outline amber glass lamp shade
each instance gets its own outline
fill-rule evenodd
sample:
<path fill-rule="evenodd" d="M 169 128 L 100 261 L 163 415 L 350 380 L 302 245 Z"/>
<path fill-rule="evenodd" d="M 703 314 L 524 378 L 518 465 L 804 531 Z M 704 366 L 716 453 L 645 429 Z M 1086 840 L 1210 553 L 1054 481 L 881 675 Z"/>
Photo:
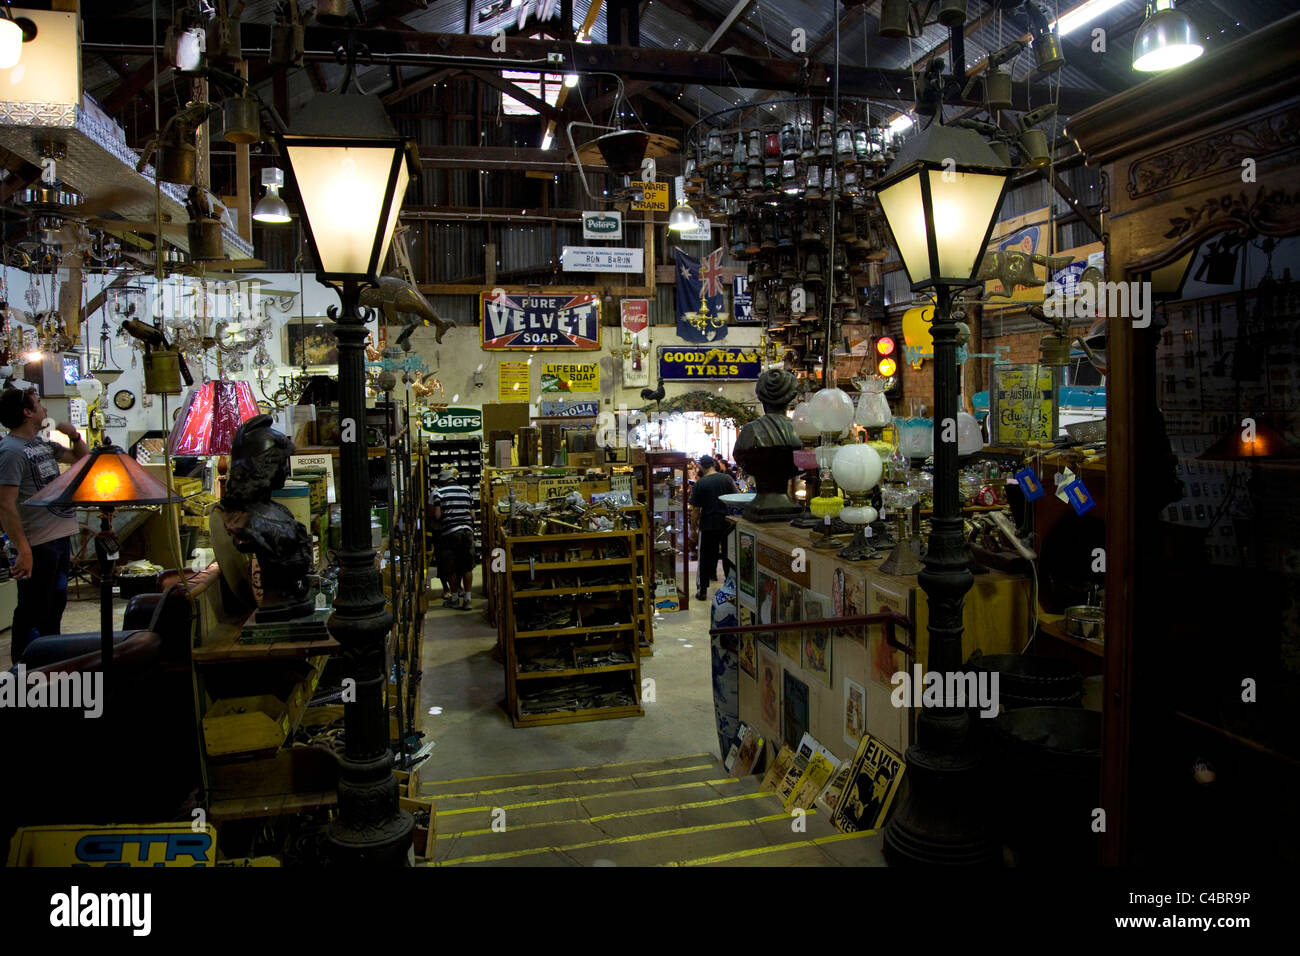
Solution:
<path fill-rule="evenodd" d="M 241 424 L 260 413 L 250 383 L 244 382 L 216 381 L 195 386 L 186 398 L 169 438 L 169 453 L 174 456 L 212 456 L 230 454 L 235 432 Z"/>
<path fill-rule="evenodd" d="M 169 494 L 168 489 L 118 446 L 105 444 L 97 447 L 27 502 L 31 505 L 86 509 L 154 505 L 182 500 L 179 496 Z"/>

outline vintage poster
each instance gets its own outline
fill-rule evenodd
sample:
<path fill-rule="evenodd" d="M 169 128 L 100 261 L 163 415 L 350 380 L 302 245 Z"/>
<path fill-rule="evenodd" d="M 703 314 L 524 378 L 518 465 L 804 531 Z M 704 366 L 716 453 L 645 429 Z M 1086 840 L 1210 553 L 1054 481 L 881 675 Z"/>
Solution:
<path fill-rule="evenodd" d="M 905 767 L 902 758 L 869 734 L 865 734 L 854 759 L 840 803 L 831 821 L 845 833 L 879 829 L 884 822 L 893 799 L 898 790 Z"/>
<path fill-rule="evenodd" d="M 740 381 L 755 381 L 762 372 L 761 357 L 756 347 L 695 347 L 669 346 L 659 348 L 658 352 L 660 380 L 665 381 L 707 382 Z"/>
<path fill-rule="evenodd" d="M 730 769 L 733 776 L 742 777 L 750 775 L 756 772 L 756 767 L 764 750 L 764 738 L 757 730 L 741 726 L 744 733 L 741 739 L 736 759 Z"/>
<path fill-rule="evenodd" d="M 544 363 L 542 370 L 540 384 L 542 393 L 600 393 L 600 365 L 596 363 Z"/>
<path fill-rule="evenodd" d="M 782 740 L 793 745 L 807 732 L 809 724 L 809 700 L 808 685 L 786 669 L 783 676 L 781 704 L 782 712 Z"/>
<path fill-rule="evenodd" d="M 778 577 L 778 620 L 782 623 L 797 622 L 803 620 L 802 607 L 803 590 L 799 585 Z M 800 664 L 800 632 L 792 630 L 778 632 L 778 640 L 781 653 L 796 664 Z"/>
<path fill-rule="evenodd" d="M 832 686 L 830 629 L 813 628 L 801 631 L 801 666 L 819 681 L 828 687 Z M 809 590 L 803 590 L 803 620 L 807 621 L 830 618 L 832 614 L 831 609 L 831 599 Z"/>
<path fill-rule="evenodd" d="M 821 792 L 838 767 L 838 761 L 826 752 L 820 751 L 813 754 L 803 775 L 790 801 L 786 806 L 787 810 L 797 808 L 806 810 L 811 808 L 816 798 Z"/>
<path fill-rule="evenodd" d="M 1032 442 L 1053 442 L 1057 433 L 1058 405 L 1056 401 L 1055 368 L 1030 364 L 1003 365 L 993 364 L 990 368 L 990 444 L 1022 448 Z"/>
<path fill-rule="evenodd" d="M 529 378 L 530 366 L 527 361 L 500 361 L 498 372 L 498 401 L 503 402 L 529 402 Z"/>
<path fill-rule="evenodd" d="M 776 757 L 764 776 L 759 789 L 765 791 L 774 791 L 784 779 L 795 756 L 794 748 L 787 746 L 782 746 Z"/>
<path fill-rule="evenodd" d="M 756 537 L 754 533 L 738 529 L 736 536 L 737 542 L 737 581 L 738 597 L 741 607 L 756 609 L 756 555 L 755 551 Z"/>
<path fill-rule="evenodd" d="M 832 752 L 822 745 L 808 732 L 801 735 L 791 764 L 784 779 L 778 787 L 777 792 L 787 810 L 794 807 L 799 794 L 811 774 L 816 773 L 821 778 L 802 809 L 807 809 L 839 763 Z"/>
<path fill-rule="evenodd" d="M 865 731 L 866 717 L 866 699 L 864 687 L 850 678 L 844 677 L 843 708 L 844 723 L 843 738 L 846 744 L 856 750 Z"/>
<path fill-rule="evenodd" d="M 837 769 L 815 802 L 817 809 L 829 817 L 833 815 L 838 806 L 840 798 L 853 766 L 853 761 L 845 761 Z"/>
<path fill-rule="evenodd" d="M 600 298 L 599 294 L 565 295 L 508 295 L 501 293 L 483 292 L 480 296 L 481 348 L 495 350 L 528 349 L 584 351 L 600 349 Z"/>
<path fill-rule="evenodd" d="M 758 674 L 760 713 L 762 721 L 771 738 L 775 739 L 780 737 L 781 723 L 781 668 L 777 656 L 761 646 L 758 650 Z"/>
<path fill-rule="evenodd" d="M 866 614 L 865 591 L 866 587 L 865 580 L 855 575 L 846 574 L 842 567 L 837 567 L 834 572 L 832 594 L 833 613 L 836 618 L 848 618 Z M 834 636 L 852 638 L 861 643 L 865 641 L 866 627 L 862 625 L 834 628 Z"/>
<path fill-rule="evenodd" d="M 757 654 L 756 647 L 757 641 L 752 633 L 741 634 L 739 657 L 740 667 L 742 671 L 757 679 L 758 675 Z"/>
<path fill-rule="evenodd" d="M 649 300 L 644 298 L 621 299 L 620 308 L 622 347 L 628 350 L 622 360 L 623 385 L 630 387 L 648 386 L 649 382 L 651 359 L 649 324 Z"/>
<path fill-rule="evenodd" d="M 884 629 L 878 625 L 870 628 L 867 648 L 871 678 L 874 682 L 892 688 L 893 675 L 903 670 L 903 653 L 889 645 L 884 636 Z M 873 581 L 870 585 L 869 614 L 884 610 L 892 610 L 902 615 L 908 615 L 908 604 L 906 594 L 894 592 Z"/>
<path fill-rule="evenodd" d="M 779 623 L 779 606 L 778 602 L 779 592 L 778 579 L 759 570 L 756 579 L 756 622 L 760 624 Z M 774 651 L 777 649 L 776 632 L 760 632 L 758 636 L 759 642 Z"/>

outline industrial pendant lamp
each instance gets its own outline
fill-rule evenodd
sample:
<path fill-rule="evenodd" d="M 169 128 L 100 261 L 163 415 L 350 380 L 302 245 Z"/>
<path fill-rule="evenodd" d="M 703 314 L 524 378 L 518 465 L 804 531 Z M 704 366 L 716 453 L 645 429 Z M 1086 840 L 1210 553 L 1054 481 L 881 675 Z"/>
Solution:
<path fill-rule="evenodd" d="M 1195 25 L 1186 14 L 1175 9 L 1173 0 L 1155 0 L 1147 5 L 1147 18 L 1134 36 L 1132 65 L 1135 70 L 1146 72 L 1158 72 L 1178 67 L 1199 57 L 1204 51 L 1203 45 L 1199 42 Z"/>
<path fill-rule="evenodd" d="M 697 229 L 699 225 L 697 214 L 687 202 L 681 201 L 671 212 L 668 221 L 668 229 L 678 232 L 688 232 Z"/>
<path fill-rule="evenodd" d="M 283 171 L 276 167 L 267 167 L 262 170 L 261 178 L 262 184 L 268 192 L 258 203 L 252 217 L 259 222 L 271 224 L 287 223 L 292 219 L 287 205 L 278 193 L 284 182 Z"/>

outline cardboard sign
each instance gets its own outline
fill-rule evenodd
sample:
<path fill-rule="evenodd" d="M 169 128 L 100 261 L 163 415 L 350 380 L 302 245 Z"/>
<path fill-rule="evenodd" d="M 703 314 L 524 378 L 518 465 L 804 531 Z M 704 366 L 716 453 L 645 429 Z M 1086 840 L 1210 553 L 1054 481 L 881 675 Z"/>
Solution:
<path fill-rule="evenodd" d="M 216 863 L 216 830 L 209 824 L 197 831 L 188 822 L 178 823 L 117 825 L 111 826 L 57 825 L 20 828 L 12 838 L 8 865 L 36 867 L 210 867 Z"/>
<path fill-rule="evenodd" d="M 637 181 L 632 181 L 629 186 L 634 190 L 640 190 L 643 195 L 643 200 L 631 202 L 631 209 L 639 211 L 662 211 L 667 212 L 669 208 L 669 191 L 667 183 L 660 183 Z"/>
<path fill-rule="evenodd" d="M 566 295 L 510 295 L 485 292 L 480 295 L 480 312 L 482 348 L 492 350 L 596 350 L 600 348 L 600 298 L 598 294 Z"/>
<path fill-rule="evenodd" d="M 541 382 L 541 392 L 546 393 L 563 392 L 567 393 L 580 392 L 599 392 L 599 375 L 600 367 L 598 363 L 580 364 L 547 363 L 543 366 Z"/>
<path fill-rule="evenodd" d="M 553 497 L 563 497 L 579 489 L 582 483 L 581 477 L 577 476 L 543 478 L 538 481 L 538 500 L 544 502 Z"/>
<path fill-rule="evenodd" d="M 308 454 L 294 455 L 290 457 L 290 469 L 292 473 L 302 470 L 324 470 L 327 477 L 326 489 L 328 503 L 334 503 L 336 499 L 334 472 L 334 458 L 330 453 L 323 454 Z"/>
<path fill-rule="evenodd" d="M 539 402 L 539 417 L 546 418 L 595 418 L 599 416 L 599 402 L 595 400 L 579 401 L 552 400 Z"/>
<path fill-rule="evenodd" d="M 664 381 L 697 381 L 702 379 L 740 381 L 756 381 L 762 371 L 761 357 L 755 347 L 692 347 L 670 346 L 658 348 L 660 377 Z"/>

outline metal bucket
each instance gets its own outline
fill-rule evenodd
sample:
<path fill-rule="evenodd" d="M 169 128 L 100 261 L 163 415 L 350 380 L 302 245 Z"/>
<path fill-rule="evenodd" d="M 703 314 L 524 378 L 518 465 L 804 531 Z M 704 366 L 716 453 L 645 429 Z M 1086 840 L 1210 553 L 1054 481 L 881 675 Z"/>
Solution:
<path fill-rule="evenodd" d="M 250 144 L 258 141 L 260 137 L 259 107 L 257 101 L 249 96 L 236 96 L 225 99 L 222 104 L 224 125 L 224 137 L 226 141 L 238 144 Z"/>
<path fill-rule="evenodd" d="M 196 261 L 208 261 L 225 259 L 221 223 L 216 220 L 206 219 L 187 223 L 190 259 Z"/>
<path fill-rule="evenodd" d="M 162 181 L 183 185 L 192 185 L 195 180 L 197 153 L 196 146 L 181 141 L 180 143 L 159 144 L 154 153 L 157 177 Z"/>

